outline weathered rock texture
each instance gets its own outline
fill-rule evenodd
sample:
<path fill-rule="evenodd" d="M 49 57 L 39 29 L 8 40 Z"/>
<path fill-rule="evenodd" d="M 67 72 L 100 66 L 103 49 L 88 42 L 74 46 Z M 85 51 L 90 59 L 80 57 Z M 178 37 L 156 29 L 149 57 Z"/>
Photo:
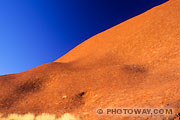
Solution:
<path fill-rule="evenodd" d="M 32 113 L 39 114 L 44 113 L 55 114 L 59 116 L 65 113 L 71 113 L 79 116 L 84 120 L 111 120 L 128 119 L 120 116 L 97 115 L 95 111 L 99 108 L 105 108 L 112 107 L 119 108 L 146 107 L 155 108 L 166 107 L 173 108 L 176 115 L 180 107 L 180 43 L 180 0 L 171 0 L 146 12 L 97 35 L 82 43 L 64 56 L 52 63 L 45 64 L 25 72 L 17 74 L 0 76 L 0 112 L 5 114 L 12 113 L 22 114 L 25 113 Z M 169 116 L 152 117 L 148 116 L 149 119 L 162 119 Z M 176 116 L 170 116 L 171 120 Z M 138 119 L 131 116 L 131 119 Z"/>

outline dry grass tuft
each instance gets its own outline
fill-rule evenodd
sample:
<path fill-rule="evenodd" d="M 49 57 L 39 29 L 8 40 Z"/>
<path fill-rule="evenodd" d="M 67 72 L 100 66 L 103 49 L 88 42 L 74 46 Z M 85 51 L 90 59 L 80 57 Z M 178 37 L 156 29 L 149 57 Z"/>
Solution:
<path fill-rule="evenodd" d="M 61 118 L 55 120 L 80 120 L 80 119 L 76 117 L 71 114 L 67 113 L 65 113 L 65 114 L 61 116 Z"/>
<path fill-rule="evenodd" d="M 66 113 L 59 118 L 56 118 L 56 115 L 45 113 L 42 114 L 35 117 L 35 115 L 30 113 L 23 115 L 15 114 L 11 114 L 6 117 L 2 117 L 3 115 L 4 114 L 0 114 L 0 120 L 81 120 L 77 117 L 76 117 L 73 115 L 69 113 Z"/>

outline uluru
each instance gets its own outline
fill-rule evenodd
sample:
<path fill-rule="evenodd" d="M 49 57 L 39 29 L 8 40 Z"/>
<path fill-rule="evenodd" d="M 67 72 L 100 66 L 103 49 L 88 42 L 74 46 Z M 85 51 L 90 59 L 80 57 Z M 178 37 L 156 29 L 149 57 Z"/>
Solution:
<path fill-rule="evenodd" d="M 143 13 L 92 37 L 79 45 L 63 56 L 56 60 L 21 73 L 5 75 L 0 76 L 0 120 L 167 120 L 178 120 L 180 115 L 180 57 L 180 0 L 170 0 Z M 155 108 L 157 111 L 164 110 L 169 110 L 168 113 L 160 112 L 156 116 L 154 112 L 150 114 L 146 111 L 138 115 L 134 114 L 134 109 L 145 110 L 149 109 L 153 111 Z M 123 110 L 127 110 L 128 109 L 125 114 Z"/>

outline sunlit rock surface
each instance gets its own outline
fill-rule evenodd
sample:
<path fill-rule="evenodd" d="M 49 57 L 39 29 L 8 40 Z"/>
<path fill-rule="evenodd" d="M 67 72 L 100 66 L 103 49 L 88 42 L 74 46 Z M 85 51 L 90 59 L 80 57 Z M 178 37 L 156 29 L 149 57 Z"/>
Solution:
<path fill-rule="evenodd" d="M 136 119 L 140 118 L 157 119 L 178 119 L 176 114 L 180 111 L 180 96 L 179 92 L 180 88 L 180 0 L 171 0 L 146 12 L 122 23 L 89 39 L 78 46 L 64 56 L 54 62 L 42 65 L 31 70 L 17 74 L 0 76 L 0 113 L 7 116 L 12 114 L 21 115 L 30 113 L 31 117 L 46 113 L 50 115 L 55 115 L 57 119 L 64 114 L 69 113 L 79 117 L 71 119 L 94 120 L 117 120 L 122 119 L 127 120 L 127 118 Z M 116 108 L 124 108 L 171 108 L 174 110 L 173 115 L 153 116 L 138 116 L 106 115 L 107 114 L 99 115 L 96 113 L 97 109 Z"/>

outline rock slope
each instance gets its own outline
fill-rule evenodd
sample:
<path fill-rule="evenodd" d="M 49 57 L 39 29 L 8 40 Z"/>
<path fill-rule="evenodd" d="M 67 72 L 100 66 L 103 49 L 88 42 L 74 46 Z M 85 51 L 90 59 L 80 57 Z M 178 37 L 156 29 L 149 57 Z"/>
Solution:
<path fill-rule="evenodd" d="M 83 120 L 116 120 L 123 119 L 125 120 L 130 117 L 130 119 L 146 118 L 151 119 L 161 119 L 166 118 L 173 119 L 177 119 L 176 113 L 180 112 L 180 96 L 179 92 L 180 88 L 180 15 L 180 0 L 171 0 L 146 12 L 122 23 L 89 39 L 78 46 L 65 55 L 54 62 L 45 64 L 25 72 L 16 74 L 0 76 L 0 113 L 5 114 L 9 114 L 13 113 L 20 114 L 30 113 L 38 115 L 42 113 L 54 114 L 59 117 L 65 113 L 71 113 Z M 169 116 L 140 116 L 104 115 L 99 115 L 96 113 L 97 109 L 116 108 L 148 108 L 173 108 L 173 115 Z"/>

